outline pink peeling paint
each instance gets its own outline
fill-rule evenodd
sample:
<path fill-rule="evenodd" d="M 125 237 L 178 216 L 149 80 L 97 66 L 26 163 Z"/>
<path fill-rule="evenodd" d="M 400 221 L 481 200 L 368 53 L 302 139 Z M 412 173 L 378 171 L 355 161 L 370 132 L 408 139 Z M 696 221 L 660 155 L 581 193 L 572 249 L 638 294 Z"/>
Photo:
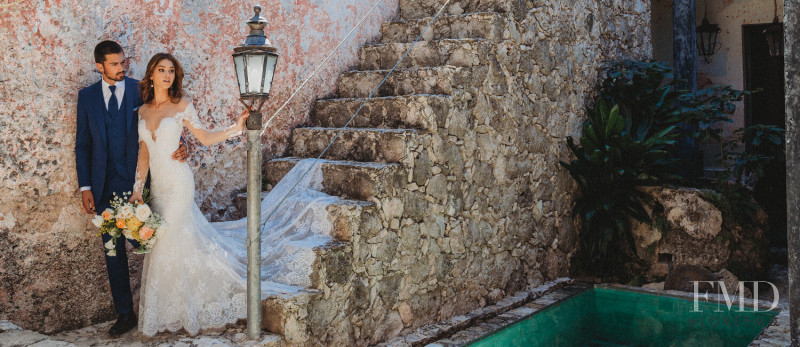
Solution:
<path fill-rule="evenodd" d="M 176 55 L 186 70 L 185 88 L 209 127 L 227 126 L 240 111 L 231 55 L 234 46 L 242 42 L 247 32 L 244 21 L 253 15 L 252 8 L 237 1 L 194 2 L 174 1 L 45 1 L 25 1 L 0 9 L 0 77 L 3 103 L 0 107 L 0 123 L 6 131 L 0 140 L 5 148 L 15 148 L 14 143 L 24 140 L 42 144 L 37 150 L 54 159 L 47 164 L 22 153 L 16 153 L 19 161 L 4 160 L 0 167 L 5 189 L 31 182 L 30 172 L 20 171 L 19 165 L 31 160 L 69 177 L 74 170 L 72 151 L 75 104 L 78 90 L 98 80 L 92 59 L 92 47 L 102 39 L 115 39 L 123 45 L 130 60 L 129 77 L 141 78 L 147 61 L 156 52 L 167 51 Z M 317 66 L 374 3 L 364 0 L 351 3 L 278 0 L 262 1 L 263 15 L 269 20 L 268 35 L 281 54 L 271 100 L 264 108 L 269 116 Z M 333 94 L 338 75 L 357 63 L 357 47 L 377 35 L 380 24 L 395 16 L 397 0 L 385 0 L 343 48 L 294 100 L 267 131 L 267 157 L 282 153 L 293 127 L 306 122 L 310 103 L 317 98 Z M 197 166 L 209 165 L 227 157 L 220 154 L 236 149 L 232 157 L 243 156 L 243 138 L 225 144 L 203 149 L 191 140 L 192 162 Z M 39 191 L 50 193 L 75 191 L 75 180 L 53 179 L 53 175 L 43 175 L 45 185 L 37 184 Z M 225 172 L 217 172 L 221 176 L 243 176 L 242 159 Z M 21 133 L 30 134 L 32 129 L 37 129 L 33 138 L 25 140 Z M 18 176 L 12 183 L 5 179 L 15 170 Z M 206 198 L 201 185 L 200 200 Z M 221 194 L 243 185 L 237 184 Z"/>
<path fill-rule="evenodd" d="M 47 332 L 79 327 L 108 318 L 112 311 L 100 246 L 92 226 L 81 212 L 74 162 L 75 117 L 78 90 L 99 80 L 91 52 L 100 40 L 111 39 L 122 43 L 130 60 L 129 77 L 142 78 L 147 60 L 155 53 L 165 51 L 175 54 L 186 70 L 185 88 L 205 123 L 213 129 L 230 125 L 241 111 L 231 55 L 233 47 L 243 42 L 246 32 L 245 21 L 253 15 L 252 2 L 199 0 L 191 1 L 167 0 L 0 0 L 0 183 L 0 248 L 0 293 L 0 319 L 8 319 L 25 327 Z M 285 0 L 262 0 L 263 14 L 269 21 L 268 34 L 281 53 L 270 102 L 265 107 L 267 117 L 281 104 L 374 4 L 373 0 L 333 1 Z M 398 0 L 384 0 L 343 48 L 298 95 L 266 132 L 266 158 L 283 153 L 293 127 L 306 123 L 312 101 L 333 94 L 338 75 L 356 65 L 358 47 L 379 35 L 380 24 L 396 16 Z M 219 219 L 232 203 L 232 196 L 243 189 L 245 181 L 244 137 L 210 147 L 202 147 L 187 133 L 196 180 L 198 204 L 213 219 Z M 130 268 L 136 272 L 136 258 Z"/>

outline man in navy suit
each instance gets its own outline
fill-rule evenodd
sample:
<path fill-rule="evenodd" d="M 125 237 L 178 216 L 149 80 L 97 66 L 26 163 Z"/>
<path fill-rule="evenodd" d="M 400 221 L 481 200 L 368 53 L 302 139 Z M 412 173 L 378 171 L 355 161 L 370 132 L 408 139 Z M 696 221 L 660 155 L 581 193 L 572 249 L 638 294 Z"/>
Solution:
<path fill-rule="evenodd" d="M 94 54 L 96 65 L 102 76 L 102 80 L 79 91 L 77 107 L 77 126 L 75 151 L 77 175 L 81 192 L 83 209 L 88 214 L 100 213 L 110 206 L 114 193 L 122 198 L 122 193 L 132 191 L 137 163 L 139 146 L 138 131 L 138 115 L 135 110 L 142 104 L 138 86 L 139 81 L 125 77 L 125 59 L 122 47 L 114 41 L 103 41 L 95 47 Z M 119 336 L 136 326 L 137 320 L 133 310 L 133 305 L 125 242 L 116 242 L 116 256 L 105 256 L 113 300 L 118 319 L 108 333 L 113 336 Z M 185 145 L 181 144 L 171 158 L 185 162 L 187 155 Z M 103 244 L 112 238 L 105 233 L 102 238 Z"/>

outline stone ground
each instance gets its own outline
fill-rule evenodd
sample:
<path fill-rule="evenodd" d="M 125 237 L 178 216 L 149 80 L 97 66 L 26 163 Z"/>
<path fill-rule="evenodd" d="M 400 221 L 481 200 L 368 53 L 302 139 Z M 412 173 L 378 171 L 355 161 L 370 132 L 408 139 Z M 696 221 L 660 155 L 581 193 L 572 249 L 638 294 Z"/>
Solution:
<path fill-rule="evenodd" d="M 527 291 L 522 291 L 506 298 L 497 303 L 451 319 L 447 321 L 423 327 L 410 334 L 394 338 L 382 344 L 384 346 L 456 346 L 463 345 L 524 318 L 551 303 L 573 294 L 577 288 L 575 284 L 562 289 L 565 285 L 572 284 L 571 280 L 562 278 L 547 285 Z M 265 333 L 259 341 L 248 341 L 245 334 L 245 325 L 239 324 L 215 331 L 208 331 L 196 336 L 190 336 L 185 333 L 165 333 L 149 338 L 135 331 L 116 339 L 109 338 L 106 332 L 114 322 L 107 322 L 76 330 L 64 332 L 49 336 L 23 329 L 7 321 L 0 321 L 0 347 L 29 346 L 282 346 L 282 337 Z M 788 268 L 776 264 L 770 271 L 770 281 L 777 286 L 780 294 L 779 306 L 781 311 L 772 324 L 750 346 L 789 346 Z M 760 295 L 761 302 L 768 307 L 772 301 L 772 295 L 769 291 Z M 662 290 L 657 289 L 648 289 L 657 292 Z M 668 291 L 673 294 L 682 292 Z"/>
<path fill-rule="evenodd" d="M 780 294 L 779 306 L 781 310 L 780 314 L 776 317 L 774 321 L 750 346 L 790 346 L 789 301 L 788 274 L 788 267 L 780 265 L 774 265 L 770 271 L 770 281 L 776 285 Z M 768 302 L 772 302 L 772 296 L 769 292 L 764 295 L 760 295 L 760 299 Z"/>
<path fill-rule="evenodd" d="M 107 333 L 114 321 L 111 321 L 76 330 L 64 332 L 49 336 L 32 331 L 22 329 L 6 321 L 0 321 L 0 347 L 33 346 L 39 347 L 50 346 L 261 346 L 276 347 L 281 345 L 282 338 L 277 335 L 265 333 L 259 341 L 248 341 L 245 333 L 246 329 L 245 325 L 240 324 L 216 331 L 203 332 L 195 336 L 190 336 L 184 332 L 173 333 L 162 333 L 150 338 L 143 335 L 137 331 L 127 333 L 118 338 L 110 338 Z"/>

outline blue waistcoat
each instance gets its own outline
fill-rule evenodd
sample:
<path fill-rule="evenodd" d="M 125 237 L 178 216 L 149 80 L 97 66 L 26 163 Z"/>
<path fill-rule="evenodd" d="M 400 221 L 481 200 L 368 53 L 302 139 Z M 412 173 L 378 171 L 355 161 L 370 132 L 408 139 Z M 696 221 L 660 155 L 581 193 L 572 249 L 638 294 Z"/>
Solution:
<path fill-rule="evenodd" d="M 114 192 L 121 196 L 122 193 L 130 190 L 131 188 L 128 183 L 132 180 L 128 173 L 127 160 L 126 139 L 125 120 L 124 109 L 120 109 L 113 118 L 110 112 L 106 112 L 105 117 L 104 116 L 107 138 L 107 150 L 108 156 L 107 160 L 106 181 L 106 187 L 104 195 L 109 196 Z"/>

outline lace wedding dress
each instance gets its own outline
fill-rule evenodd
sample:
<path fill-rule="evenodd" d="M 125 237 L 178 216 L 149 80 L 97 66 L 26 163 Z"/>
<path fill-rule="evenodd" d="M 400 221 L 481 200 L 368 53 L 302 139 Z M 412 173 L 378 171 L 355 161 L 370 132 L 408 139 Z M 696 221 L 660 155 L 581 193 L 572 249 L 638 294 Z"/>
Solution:
<path fill-rule="evenodd" d="M 184 127 L 183 120 L 188 120 L 194 128 L 204 129 L 191 102 L 184 111 L 171 118 L 164 118 L 152 134 L 146 127 L 143 119 L 138 122 L 138 134 L 148 147 L 151 179 L 152 209 L 166 219 L 167 229 L 159 231 L 154 247 L 145 257 L 139 307 L 139 330 L 148 337 L 165 330 L 174 332 L 182 328 L 193 335 L 206 328 L 218 328 L 246 317 L 246 219 L 228 222 L 209 223 L 194 201 L 195 185 L 190 165 L 171 159 L 171 154 L 176 150 Z M 279 201 L 284 200 L 277 211 L 262 228 L 262 298 L 272 294 L 293 293 L 309 286 L 312 265 L 315 259 L 313 248 L 329 241 L 331 224 L 325 207 L 339 199 L 320 192 L 322 177 L 319 163 L 309 158 L 297 164 L 261 202 L 262 225 Z"/>

